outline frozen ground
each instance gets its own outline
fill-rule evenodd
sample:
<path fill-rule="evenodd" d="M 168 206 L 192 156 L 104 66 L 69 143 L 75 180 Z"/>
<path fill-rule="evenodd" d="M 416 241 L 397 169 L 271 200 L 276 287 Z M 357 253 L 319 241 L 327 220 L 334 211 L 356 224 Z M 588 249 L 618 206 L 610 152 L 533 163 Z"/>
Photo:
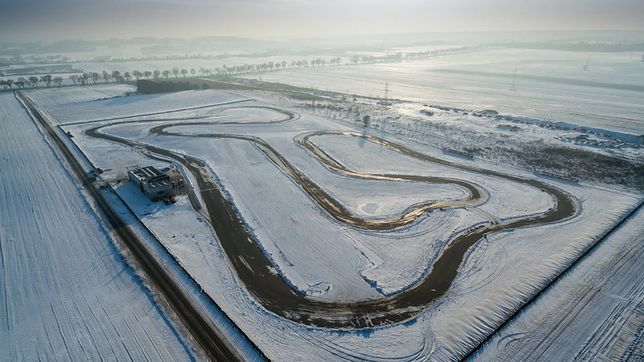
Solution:
<path fill-rule="evenodd" d="M 121 256 L 70 176 L 25 111 L 11 93 L 2 93 L 0 97 L 0 254 L 1 261 L 0 316 L 0 360 L 128 360 L 184 360 L 193 358 L 191 351 L 159 308 L 151 295 Z"/>
<path fill-rule="evenodd" d="M 376 144 L 362 141 L 358 138 L 339 136 L 323 136 L 314 139 L 315 143 L 319 145 L 325 151 L 348 165 L 353 169 L 371 173 L 380 173 L 393 172 L 403 174 L 415 174 L 431 176 L 439 175 L 447 177 L 467 179 L 473 181 L 488 191 L 488 199 L 478 207 L 471 209 L 475 212 L 481 211 L 484 218 L 503 219 L 545 211 L 554 206 L 554 201 L 546 194 L 529 186 L 500 179 L 475 173 L 471 173 L 445 166 L 425 162 L 407 157 Z M 435 155 L 440 158 L 444 158 L 463 163 L 468 161 L 440 154 Z M 377 157 L 364 157 L 369 155 Z"/>
<path fill-rule="evenodd" d="M 546 180 L 573 195 L 580 206 L 579 215 L 557 224 L 508 231 L 492 235 L 469 252 L 454 283 L 446 295 L 415 318 L 405 323 L 385 327 L 360 330 L 338 330 L 306 327 L 281 318 L 265 311 L 239 282 L 229 265 L 218 241 L 200 215 L 190 209 L 184 200 L 170 207 L 152 204 L 138 210 L 144 222 L 203 288 L 271 359 L 356 359 L 447 360 L 461 357 L 563 270 L 628 211 L 641 201 L 641 197 L 613 189 Z M 326 214 L 289 178 L 247 141 L 148 135 L 146 130 L 165 121 L 140 124 L 126 124 L 105 129 L 112 134 L 186 153 L 204 159 L 275 263 L 275 269 L 299 289 L 316 298 L 331 300 L 374 298 L 404 290 L 423 275 L 454 232 L 493 218 L 505 218 L 541 212 L 552 206 L 552 200 L 539 190 L 412 159 L 352 137 L 323 136 L 312 139 L 315 143 L 351 168 L 367 171 L 449 175 L 476 182 L 489 193 L 481 207 L 433 212 L 410 226 L 384 233 L 358 230 L 339 223 Z M 411 183 L 402 186 L 389 182 L 356 183 L 325 168 L 294 142 L 293 136 L 316 130 L 349 130 L 353 128 L 324 117 L 303 113 L 301 118 L 287 123 L 268 124 L 266 114 L 259 114 L 258 124 L 190 126 L 171 127 L 172 132 L 248 134 L 263 138 L 310 178 L 358 212 L 366 199 L 382 194 L 375 215 L 385 216 L 408 204 L 434 198 L 441 192 L 457 197 L 459 190 Z M 85 126 L 65 126 L 75 134 L 74 140 L 96 166 L 103 167 L 117 159 L 128 157 L 131 162 L 144 162 L 143 156 L 102 140 L 88 139 L 80 132 Z M 459 159 L 444 154 L 439 150 L 398 137 L 382 134 L 389 139 L 438 158 Z M 478 165 L 528 177 L 534 176 L 500 165 L 460 160 Z M 125 184 L 116 189 L 134 204 L 143 205 Z M 215 107 L 210 107 L 208 122 L 231 118 L 218 113 Z M 185 94 L 165 95 L 167 103 L 177 105 Z M 389 196 L 390 192 L 403 195 L 400 200 Z M 207 110 L 193 112 L 196 118 Z M 150 107 L 141 99 L 142 108 Z M 201 92 L 191 92 L 198 99 Z"/>
<path fill-rule="evenodd" d="M 644 231 L 641 225 L 644 220 L 644 213 L 641 209 L 614 234 L 605 240 L 566 275 L 550 288 L 532 304 L 486 342 L 471 360 L 479 361 L 502 360 L 506 361 L 569 360 L 636 360 L 644 356 L 643 333 L 644 313 L 643 309 L 644 279 L 642 264 L 644 257 Z"/>
<path fill-rule="evenodd" d="M 61 94 L 63 104 L 55 104 L 47 99 L 43 108 L 62 123 L 84 122 L 88 121 L 162 113 L 166 111 L 190 108 L 205 107 L 217 104 L 239 101 L 246 99 L 236 94 L 218 91 L 187 91 L 169 95 L 165 94 L 133 95 L 135 96 L 101 99 L 105 97 L 96 98 L 92 101 L 77 103 L 69 103 L 67 94 Z M 41 94 L 50 94 L 55 91 L 40 90 L 36 92 L 36 97 L 46 97 Z M 95 96 L 93 89 L 91 88 L 90 94 L 85 96 L 88 100 Z"/>
<path fill-rule="evenodd" d="M 122 72 L 131 72 L 135 70 L 143 71 L 148 70 L 152 71 L 156 69 L 161 71 L 166 70 L 172 70 L 173 68 L 198 69 L 202 68 L 209 69 L 221 68 L 225 65 L 229 66 L 233 66 L 249 64 L 259 64 L 267 62 L 272 62 L 276 63 L 284 61 L 290 62 L 296 60 L 301 60 L 305 59 L 310 60 L 320 58 L 328 59 L 329 55 L 312 55 L 294 55 L 267 56 L 262 58 L 254 57 L 232 56 L 221 59 L 206 59 L 202 58 L 159 60 L 141 60 L 102 62 L 90 62 L 74 63 L 74 67 L 89 72 L 101 72 L 106 69 L 109 72 L 116 70 Z M 172 74 L 170 78 L 175 78 Z"/>
<path fill-rule="evenodd" d="M 389 83 L 389 96 L 393 98 L 465 108 L 482 109 L 494 109 L 503 113 L 542 119 L 568 122 L 584 126 L 605 129 L 639 135 L 644 134 L 642 123 L 644 84 L 644 63 L 630 53 L 594 53 L 515 49 L 489 49 L 483 51 L 449 55 L 429 59 L 397 63 L 299 69 L 289 70 L 261 75 L 262 80 L 368 96 L 384 97 L 385 82 Z M 582 69 L 589 61 L 588 72 Z M 255 78 L 259 75 L 248 75 Z"/>
<path fill-rule="evenodd" d="M 130 85 L 120 84 L 109 84 L 105 85 L 96 85 L 84 87 L 63 87 L 55 90 L 47 89 L 42 89 L 32 90 L 26 93 L 42 107 L 55 106 L 64 107 L 73 104 L 112 98 L 126 95 L 128 93 L 136 92 L 136 88 Z"/>
<path fill-rule="evenodd" d="M 644 183 L 638 173 L 644 172 L 642 151 L 644 146 L 644 137 L 587 127 L 580 127 L 568 123 L 552 122 L 527 117 L 498 114 L 493 111 L 485 111 L 408 102 L 399 102 L 386 106 L 359 97 L 357 101 L 342 99 L 314 102 L 293 102 L 293 106 L 327 117 L 341 120 L 350 125 L 362 125 L 363 116 L 370 116 L 369 128 L 380 134 L 394 134 L 425 144 L 443 149 L 448 157 L 449 150 L 461 151 L 477 159 L 485 159 L 530 171 L 537 174 L 549 174 L 568 179 L 579 179 L 613 185 L 621 185 L 640 190 L 644 189 Z"/>
<path fill-rule="evenodd" d="M 254 147 L 246 141 L 230 140 L 192 139 L 188 143 L 184 138 L 148 136 L 140 128 L 151 128 L 154 124 L 144 124 L 139 127 L 126 124 L 109 128 L 109 132 L 116 135 L 166 147 L 202 158 L 207 161 L 232 197 L 244 216 L 273 258 L 282 260 L 281 269 L 292 283 L 304 292 L 315 295 L 320 293 L 317 286 L 324 285 L 323 298 L 339 300 L 371 298 L 378 296 L 365 279 L 376 284 L 381 293 L 389 294 L 402 290 L 418 279 L 454 230 L 461 230 L 472 224 L 488 220 L 492 221 L 545 211 L 553 205 L 549 197 L 538 190 L 512 183 L 504 184 L 493 178 L 470 175 L 473 179 L 492 193 L 481 208 L 454 211 L 436 212 L 416 225 L 399 232 L 383 234 L 345 229 L 320 210 L 313 201 Z M 323 118 L 308 116 L 293 123 L 265 125 L 174 126 L 167 131 L 189 134 L 197 132 L 259 135 L 266 140 L 317 184 L 321 185 L 359 215 L 380 218 L 400 213 L 412 205 L 432 200 L 454 199 L 465 195 L 458 187 L 402 182 L 357 180 L 340 176 L 325 168 L 291 139 L 306 129 L 332 129 L 342 127 Z M 334 150 L 343 151 L 338 159 L 359 171 L 408 173 L 432 176 L 438 174 L 462 179 L 462 172 L 409 159 L 369 143 L 360 150 L 358 138 L 338 137 Z M 287 229 L 284 225 L 283 213 L 274 210 L 292 210 Z M 322 257 L 331 243 L 336 249 L 329 258 Z M 355 168 L 353 162 L 344 162 L 355 155 L 362 165 Z M 365 159 L 364 155 L 379 155 L 375 158 Z M 320 248 L 319 252 L 310 252 L 315 245 Z M 277 245 L 273 240 L 289 241 Z"/>
<path fill-rule="evenodd" d="M 489 237 L 469 253 L 457 279 L 450 290 L 450 295 L 443 299 L 438 306 L 432 325 L 433 331 L 440 331 L 439 341 L 442 347 L 436 354 L 446 359 L 451 356 L 464 354 L 472 345 L 483 339 L 494 330 L 499 321 L 509 316 L 524 304 L 526 300 L 547 286 L 552 277 L 560 273 L 625 215 L 642 201 L 641 197 L 617 193 L 613 190 L 587 187 L 572 187 L 558 182 L 557 186 L 564 188 L 581 200 L 580 214 L 569 221 L 538 227 L 502 232 Z"/>
<path fill-rule="evenodd" d="M 405 126 L 409 132 L 415 132 L 421 140 L 424 133 L 430 133 L 435 132 L 435 127 L 452 130 L 446 138 L 446 143 L 459 137 L 459 143 L 475 148 L 478 144 L 472 141 L 469 145 L 466 139 L 472 134 L 478 134 L 503 140 L 508 143 L 519 141 L 524 143 L 535 142 L 540 142 L 545 145 L 575 147 L 583 148 L 598 153 L 602 153 L 622 157 L 631 157 L 637 159 L 644 143 L 644 138 L 628 134 L 587 127 L 581 127 L 568 123 L 544 121 L 540 119 L 502 114 L 489 113 L 464 109 L 451 109 L 438 106 L 425 106 L 421 104 L 405 102 L 396 104 L 390 111 L 379 114 L 374 118 L 390 117 L 389 112 L 394 112 L 398 116 L 396 120 L 398 127 Z M 458 135 L 456 130 L 461 130 L 464 134 Z"/>

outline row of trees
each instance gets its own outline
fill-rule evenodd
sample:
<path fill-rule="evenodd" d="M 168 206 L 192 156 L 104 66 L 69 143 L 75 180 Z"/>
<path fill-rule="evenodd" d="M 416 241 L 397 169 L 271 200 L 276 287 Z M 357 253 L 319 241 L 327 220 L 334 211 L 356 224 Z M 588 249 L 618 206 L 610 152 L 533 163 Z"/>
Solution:
<path fill-rule="evenodd" d="M 204 68 L 192 68 L 188 69 L 184 68 L 173 68 L 169 70 L 163 70 L 122 72 L 118 71 L 87 72 L 70 75 L 68 79 L 75 85 L 82 85 L 113 82 L 118 83 L 127 83 L 133 80 L 146 79 L 175 78 L 193 76 L 210 77 L 214 75 L 220 76 L 245 74 L 280 70 L 290 68 L 300 68 L 330 65 L 341 65 L 341 57 L 327 59 L 320 58 L 309 60 L 296 60 L 289 62 L 285 61 L 277 62 L 266 62 L 258 64 L 250 64 L 231 66 L 224 65 L 213 70 Z M 21 77 L 14 81 L 10 79 L 0 80 L 0 85 L 6 89 L 21 89 L 28 85 L 34 88 L 41 86 L 51 87 L 53 83 L 60 87 L 63 83 L 64 79 L 60 76 L 54 77 L 48 74 L 39 77 L 33 76 L 26 78 Z"/>
<path fill-rule="evenodd" d="M 39 77 L 37 76 L 31 76 L 27 78 L 23 77 L 20 77 L 16 80 L 10 79 L 0 80 L 0 86 L 6 89 L 22 89 L 29 85 L 33 88 L 39 87 L 39 82 L 48 87 L 51 87 L 53 83 L 60 87 L 64 80 L 61 76 L 54 77 L 48 74 Z"/>
<path fill-rule="evenodd" d="M 173 68 L 172 70 L 168 70 L 141 71 L 135 70 L 131 72 L 121 72 L 116 70 L 111 72 L 103 71 L 101 73 L 95 72 L 85 73 L 72 75 L 68 78 L 75 84 L 79 84 L 83 85 L 91 83 L 95 84 L 101 82 L 108 83 L 110 82 L 125 83 L 135 80 L 144 79 L 158 79 L 162 77 L 168 80 L 172 74 L 176 79 L 180 75 L 185 78 L 189 74 L 194 77 L 198 73 L 202 76 L 210 76 L 212 72 L 201 67 L 198 71 L 194 68 L 186 69 Z"/>

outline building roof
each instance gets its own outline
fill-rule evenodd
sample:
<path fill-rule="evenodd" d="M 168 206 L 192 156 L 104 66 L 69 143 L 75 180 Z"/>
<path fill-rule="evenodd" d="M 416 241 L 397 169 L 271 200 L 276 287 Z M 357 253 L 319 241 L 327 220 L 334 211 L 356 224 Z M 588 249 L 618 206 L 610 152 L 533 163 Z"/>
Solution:
<path fill-rule="evenodd" d="M 140 182 L 145 184 L 151 188 L 170 186 L 171 184 L 169 176 L 168 176 L 152 166 L 147 166 L 145 167 L 132 169 L 128 170 L 131 174 L 135 176 Z"/>

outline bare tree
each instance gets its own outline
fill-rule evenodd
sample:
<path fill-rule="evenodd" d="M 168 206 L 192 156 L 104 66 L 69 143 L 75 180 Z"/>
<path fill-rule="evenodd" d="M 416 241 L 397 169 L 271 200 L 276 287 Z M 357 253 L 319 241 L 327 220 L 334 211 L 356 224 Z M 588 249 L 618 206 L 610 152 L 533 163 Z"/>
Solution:
<path fill-rule="evenodd" d="M 91 79 L 94 85 L 95 84 L 96 84 L 98 80 L 99 80 L 101 76 L 100 74 L 96 72 L 92 72 L 90 75 Z"/>
<path fill-rule="evenodd" d="M 74 83 L 72 84 L 76 85 L 79 79 L 78 75 L 74 74 L 69 77 L 69 79 Z"/>
<path fill-rule="evenodd" d="M 53 82 L 56 83 L 58 87 L 61 87 L 62 81 L 63 83 L 63 78 L 59 76 L 54 78 L 53 77 Z"/>
<path fill-rule="evenodd" d="M 166 70 L 165 69 L 162 73 L 162 74 L 166 80 L 167 78 L 168 80 L 170 73 L 170 71 Z"/>
<path fill-rule="evenodd" d="M 191 68 L 190 70 L 190 74 L 194 77 L 196 75 L 196 71 L 195 68 Z"/>
<path fill-rule="evenodd" d="M 115 79 L 115 82 L 120 82 L 121 78 L 121 73 L 119 71 L 115 70 L 110 74 L 113 76 L 111 77 Z"/>
<path fill-rule="evenodd" d="M 106 83 L 108 83 L 110 78 L 110 74 L 107 71 L 103 70 L 102 73 L 102 77 Z"/>
<path fill-rule="evenodd" d="M 184 69 L 181 69 L 181 73 L 184 79 L 185 78 L 186 78 L 187 73 L 188 75 L 188 70 Z"/>
<path fill-rule="evenodd" d="M 132 76 L 129 72 L 125 72 L 124 74 L 123 72 L 123 78 L 125 78 L 125 80 L 129 82 Z"/>
<path fill-rule="evenodd" d="M 175 67 L 175 68 L 172 69 L 172 71 L 174 75 L 175 78 L 177 78 L 179 73 L 179 69 Z"/>
<path fill-rule="evenodd" d="M 362 119 L 363 125 L 365 128 L 369 127 L 371 120 L 371 119 L 370 115 L 364 115 Z"/>
<path fill-rule="evenodd" d="M 156 79 L 154 80 L 159 79 L 161 72 L 158 70 L 154 70 L 153 73 L 153 78 Z"/>
<path fill-rule="evenodd" d="M 143 74 L 144 77 L 149 79 L 154 74 L 150 71 L 144 71 Z"/>
<path fill-rule="evenodd" d="M 143 75 L 140 71 L 136 70 L 135 69 L 132 73 L 132 75 L 136 78 L 137 82 Z"/>
<path fill-rule="evenodd" d="M 39 80 L 40 81 L 38 77 L 34 76 L 31 76 L 28 78 L 30 83 L 32 86 L 32 88 L 35 88 L 38 84 Z"/>
<path fill-rule="evenodd" d="M 0 86 L 7 88 L 8 88 L 7 80 L 0 80 Z"/>
<path fill-rule="evenodd" d="M 41 76 L 41 81 L 46 84 L 47 87 L 49 87 L 51 86 L 52 76 L 49 74 Z"/>
<path fill-rule="evenodd" d="M 20 77 L 18 80 L 14 82 L 14 85 L 19 88 L 22 89 L 24 88 L 26 82 L 22 80 L 20 80 Z M 23 77 L 22 79 L 24 79 Z"/>

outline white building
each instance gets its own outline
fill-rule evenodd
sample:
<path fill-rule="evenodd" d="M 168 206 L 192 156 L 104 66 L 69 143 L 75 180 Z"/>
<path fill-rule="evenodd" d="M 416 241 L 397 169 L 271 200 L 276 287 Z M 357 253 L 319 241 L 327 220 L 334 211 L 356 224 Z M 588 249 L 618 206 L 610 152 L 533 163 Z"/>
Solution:
<path fill-rule="evenodd" d="M 129 180 L 140 187 L 141 191 L 153 201 L 157 201 L 165 198 L 173 194 L 174 186 L 169 176 L 152 166 L 141 167 L 135 166 L 137 167 L 128 168 L 128 176 Z"/>

